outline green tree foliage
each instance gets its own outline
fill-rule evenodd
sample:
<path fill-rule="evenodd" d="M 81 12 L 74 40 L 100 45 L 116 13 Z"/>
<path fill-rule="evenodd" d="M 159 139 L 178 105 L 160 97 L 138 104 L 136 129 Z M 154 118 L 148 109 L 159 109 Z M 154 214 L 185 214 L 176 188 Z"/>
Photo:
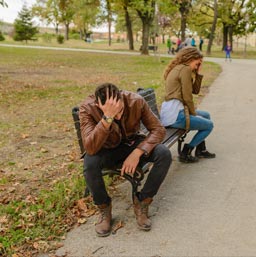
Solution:
<path fill-rule="evenodd" d="M 75 15 L 74 1 L 72 0 L 57 0 L 59 1 L 59 5 L 60 15 L 61 16 L 60 21 L 64 24 L 65 28 L 65 39 L 68 40 L 69 38 L 69 26 L 73 19 L 74 13 Z"/>
<path fill-rule="evenodd" d="M 256 4 L 255 0 L 198 0 L 193 2 L 193 10 L 192 15 L 189 20 L 189 26 L 200 35 L 208 38 L 209 40 L 207 52 L 210 53 L 211 44 L 220 30 L 222 30 L 222 48 L 223 50 L 228 41 L 233 42 L 233 36 L 244 36 L 249 33 L 255 31 L 256 9 Z"/>
<path fill-rule="evenodd" d="M 250 0 L 245 3 L 245 7 L 244 9 L 242 5 L 242 10 L 240 10 L 239 20 L 238 23 L 235 28 L 236 28 L 234 32 L 235 35 L 246 35 L 255 31 L 256 27 L 256 1 L 254 0 Z"/>
<path fill-rule="evenodd" d="M 4 7 L 8 7 L 8 6 L 5 0 L 0 0 L 0 5 Z"/>
<path fill-rule="evenodd" d="M 104 23 L 108 23 L 109 36 L 109 46 L 111 43 L 111 28 L 116 20 L 116 31 L 127 34 L 130 50 L 134 49 L 133 43 L 134 35 L 138 35 L 142 30 L 142 54 L 148 54 L 148 49 L 149 39 L 155 40 L 155 35 L 161 35 L 163 44 L 166 34 L 175 35 L 183 40 L 185 39 L 187 32 L 208 38 L 210 43 L 216 40 L 223 43 L 223 48 L 227 41 L 233 41 L 233 36 L 243 36 L 250 32 L 254 32 L 256 27 L 256 4 L 255 0 L 37 0 L 37 3 L 33 9 L 37 16 L 55 25 L 57 32 L 59 24 L 64 24 L 66 31 L 65 38 L 68 39 L 69 25 L 73 22 L 76 26 L 76 30 L 80 32 L 80 37 L 82 38 L 89 34 L 93 27 Z M 4 0 L 0 0 L 2 6 Z"/>
<path fill-rule="evenodd" d="M 180 17 L 178 7 L 176 4 L 172 4 L 171 5 L 170 0 L 163 0 L 159 2 L 158 7 L 157 19 L 160 30 L 160 34 L 162 34 L 162 43 L 165 43 L 165 38 L 163 37 L 167 34 L 171 35 L 169 36 L 176 35 L 178 38 L 180 35 Z"/>
<path fill-rule="evenodd" d="M 219 18 L 220 18 L 223 25 L 223 44 L 222 49 L 224 49 L 228 41 L 233 45 L 233 36 L 235 35 L 239 36 L 244 35 L 249 31 L 246 31 L 246 25 L 251 23 L 250 22 L 250 21 L 247 10 L 246 5 L 251 3 L 255 3 L 255 0 L 247 0 L 249 1 L 243 0 L 220 0 L 218 6 L 219 4 Z"/>
<path fill-rule="evenodd" d="M 186 32 L 188 19 L 188 16 L 192 7 L 192 0 L 177 0 L 176 3 L 177 5 L 178 3 L 180 13 L 181 15 L 181 40 L 184 41 L 186 36 Z"/>
<path fill-rule="evenodd" d="M 4 41 L 5 39 L 4 35 L 3 34 L 1 30 L 0 33 L 0 41 Z"/>
<path fill-rule="evenodd" d="M 113 8 L 117 15 L 117 18 L 116 31 L 126 31 L 129 44 L 129 50 L 134 50 L 134 41 L 133 37 L 134 31 L 133 32 L 134 22 L 138 16 L 136 12 L 131 8 L 131 0 L 116 0 L 114 4 L 114 8 Z"/>
<path fill-rule="evenodd" d="M 65 39 L 68 40 L 69 36 L 69 26 L 72 21 L 73 21 L 73 17 L 75 13 L 75 7 L 74 2 L 77 0 L 37 0 L 36 4 L 33 7 L 33 12 L 36 16 L 40 17 L 44 20 L 46 20 L 48 24 L 52 23 L 55 26 L 56 34 L 58 34 L 58 28 L 61 23 L 65 26 Z"/>
<path fill-rule="evenodd" d="M 146 55 L 148 55 L 148 43 L 150 35 L 150 27 L 152 26 L 155 19 L 155 15 L 156 1 L 154 0 L 133 0 L 131 1 L 131 5 L 137 12 L 139 17 L 140 17 L 142 24 L 142 43 L 141 54 Z"/>
<path fill-rule="evenodd" d="M 55 27 L 55 31 L 57 35 L 59 30 L 59 25 L 61 21 L 61 15 L 59 7 L 59 0 L 37 0 L 36 4 L 34 5 L 33 6 L 32 11 L 35 16 L 40 17 L 42 21 L 46 21 L 48 25 L 49 24 L 51 24 Z"/>
<path fill-rule="evenodd" d="M 196 31 L 198 35 L 204 38 L 208 38 L 209 40 L 208 39 L 207 53 L 210 54 L 213 41 L 215 37 L 217 25 L 218 25 L 218 7 L 217 0 L 199 0 L 195 2 L 194 1 L 192 8 L 192 9 L 189 20 L 189 26 L 192 31 Z"/>
<path fill-rule="evenodd" d="M 247 14 L 246 19 L 248 18 L 249 25 L 248 30 L 247 32 L 251 33 L 256 31 L 256 4 L 255 0 L 250 0 L 246 5 L 246 12 Z"/>
<path fill-rule="evenodd" d="M 74 0 L 74 8 L 75 12 L 74 14 L 73 21 L 80 33 L 81 38 L 86 38 L 86 35 L 90 34 L 92 27 L 96 25 L 97 21 L 97 16 L 99 12 L 100 5 L 100 1 L 98 0 Z"/>
<path fill-rule="evenodd" d="M 37 27 L 33 26 L 32 17 L 31 11 L 25 5 L 21 8 L 23 9 L 18 13 L 18 17 L 16 19 L 14 23 L 14 28 L 15 32 L 14 35 L 14 40 L 19 41 L 26 41 L 33 39 L 33 38 L 38 31 Z"/>

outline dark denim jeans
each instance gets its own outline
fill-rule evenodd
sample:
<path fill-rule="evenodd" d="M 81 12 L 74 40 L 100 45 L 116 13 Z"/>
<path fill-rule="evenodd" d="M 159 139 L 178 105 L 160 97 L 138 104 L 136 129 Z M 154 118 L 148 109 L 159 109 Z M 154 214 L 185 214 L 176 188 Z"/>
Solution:
<path fill-rule="evenodd" d="M 108 204 L 111 200 L 107 192 L 101 172 L 103 168 L 109 168 L 114 167 L 123 162 L 127 157 L 136 147 L 141 141 L 141 139 L 139 139 L 131 146 L 122 143 L 117 147 L 113 149 L 103 149 L 94 155 L 90 155 L 86 154 L 84 158 L 84 174 L 87 185 L 92 195 L 95 205 Z M 140 163 L 150 162 L 154 163 L 152 169 L 151 169 L 143 187 L 140 193 L 140 200 L 150 197 L 152 198 L 157 193 L 159 188 L 163 181 L 168 171 L 172 161 L 171 153 L 169 149 L 163 144 L 158 144 L 154 149 L 151 154 L 147 157 L 141 156 Z"/>

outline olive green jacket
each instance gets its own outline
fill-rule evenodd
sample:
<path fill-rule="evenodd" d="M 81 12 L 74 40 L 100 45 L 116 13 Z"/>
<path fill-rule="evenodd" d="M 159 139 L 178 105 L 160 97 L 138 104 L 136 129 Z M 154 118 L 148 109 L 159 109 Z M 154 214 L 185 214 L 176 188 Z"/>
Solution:
<path fill-rule="evenodd" d="M 194 82 L 193 79 L 194 74 L 192 71 L 189 65 L 181 64 L 173 68 L 166 78 L 165 91 L 165 101 L 167 101 L 173 99 L 177 99 L 181 101 L 184 105 L 185 108 L 187 106 L 190 115 L 196 115 L 195 108 L 193 100 L 193 95 L 191 94 L 198 94 L 200 90 L 202 80 L 203 76 L 196 73 L 195 74 Z"/>

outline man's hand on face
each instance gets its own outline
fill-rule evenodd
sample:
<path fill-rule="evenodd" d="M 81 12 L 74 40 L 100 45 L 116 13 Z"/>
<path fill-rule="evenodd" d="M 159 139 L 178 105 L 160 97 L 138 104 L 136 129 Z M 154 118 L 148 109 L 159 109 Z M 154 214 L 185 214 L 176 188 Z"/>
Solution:
<path fill-rule="evenodd" d="M 98 100 L 98 104 L 97 104 L 99 107 L 103 112 L 105 116 L 114 118 L 118 113 L 120 111 L 121 105 L 121 100 L 119 99 L 117 99 L 117 95 L 114 96 L 112 92 L 111 96 L 110 97 L 110 93 L 108 89 L 106 93 L 106 101 L 104 105 L 102 103 L 99 97 Z"/>

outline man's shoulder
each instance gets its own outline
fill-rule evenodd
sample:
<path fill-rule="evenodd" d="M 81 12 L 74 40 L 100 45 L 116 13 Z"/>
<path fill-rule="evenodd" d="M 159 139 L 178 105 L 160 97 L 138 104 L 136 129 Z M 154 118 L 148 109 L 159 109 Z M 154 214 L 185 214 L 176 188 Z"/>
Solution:
<path fill-rule="evenodd" d="M 142 96 L 135 92 L 127 91 L 122 91 L 122 97 L 125 104 L 126 108 L 133 110 L 141 109 L 143 106 L 145 102 L 144 98 Z"/>
<path fill-rule="evenodd" d="M 94 105 L 95 103 L 95 97 L 94 95 L 90 95 L 88 96 L 84 99 L 80 105 L 80 109 L 83 109 L 81 108 L 85 109 L 89 107 Z"/>
<path fill-rule="evenodd" d="M 126 98 L 127 100 L 128 101 L 139 100 L 143 100 L 143 97 L 140 95 L 138 93 L 124 90 L 123 91 L 122 89 L 121 94 L 125 100 Z"/>

